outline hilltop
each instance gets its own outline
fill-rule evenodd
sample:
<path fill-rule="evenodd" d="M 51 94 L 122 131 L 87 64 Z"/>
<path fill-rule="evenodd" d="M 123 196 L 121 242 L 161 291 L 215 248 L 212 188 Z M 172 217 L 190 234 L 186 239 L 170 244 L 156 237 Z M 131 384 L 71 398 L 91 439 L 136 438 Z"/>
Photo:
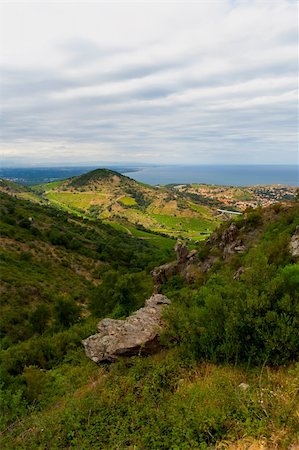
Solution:
<path fill-rule="evenodd" d="M 170 237 L 179 237 L 200 240 L 213 231 L 219 222 L 216 210 L 191 199 L 165 187 L 153 187 L 136 181 L 117 172 L 106 169 L 99 169 L 80 176 L 57 182 L 36 186 L 35 191 L 41 193 L 43 198 L 55 205 L 78 214 L 103 220 L 128 233 L 149 239 L 150 235 L 142 233 L 146 232 L 162 233 Z"/>

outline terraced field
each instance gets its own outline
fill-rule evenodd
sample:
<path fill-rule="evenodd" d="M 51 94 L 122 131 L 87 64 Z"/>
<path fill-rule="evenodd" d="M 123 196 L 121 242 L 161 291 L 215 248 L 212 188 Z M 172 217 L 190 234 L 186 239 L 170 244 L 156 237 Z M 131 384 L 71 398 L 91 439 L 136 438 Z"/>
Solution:
<path fill-rule="evenodd" d="M 57 192 L 49 191 L 46 195 L 47 199 L 51 201 L 62 206 L 66 205 L 70 208 L 79 209 L 83 211 L 87 211 L 92 205 L 99 205 L 108 204 L 109 200 L 108 201 L 107 195 L 101 193 L 89 192 Z"/>
<path fill-rule="evenodd" d="M 157 234 L 163 234 L 173 239 L 180 237 L 185 239 L 198 240 L 203 239 L 214 230 L 219 222 L 214 211 L 208 207 L 192 201 L 180 193 L 163 187 L 157 188 L 145 185 L 115 172 L 106 170 L 98 170 L 60 182 L 48 183 L 35 188 L 42 193 L 43 198 L 61 208 L 89 217 L 98 218 L 123 229 L 127 232 L 143 239 L 152 239 L 157 240 Z"/>

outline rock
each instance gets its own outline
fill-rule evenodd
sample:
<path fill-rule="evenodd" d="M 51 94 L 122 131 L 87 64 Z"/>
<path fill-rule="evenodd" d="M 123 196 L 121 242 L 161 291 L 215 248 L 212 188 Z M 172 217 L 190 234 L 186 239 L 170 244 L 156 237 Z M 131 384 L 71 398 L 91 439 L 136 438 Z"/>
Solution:
<path fill-rule="evenodd" d="M 176 274 L 177 272 L 177 262 L 171 262 L 155 268 L 152 270 L 151 275 L 153 279 L 155 287 L 155 290 L 158 291 L 161 285 L 162 286 L 168 279 L 168 278 Z"/>
<path fill-rule="evenodd" d="M 188 262 L 193 262 L 197 260 L 197 250 L 193 249 L 192 251 L 187 254 L 187 258 Z"/>
<path fill-rule="evenodd" d="M 234 247 L 234 250 L 239 253 L 242 253 L 246 251 L 246 247 L 243 245 L 238 245 Z"/>
<path fill-rule="evenodd" d="M 239 389 L 244 391 L 248 390 L 250 386 L 249 385 L 249 384 L 243 382 L 238 385 Z"/>
<path fill-rule="evenodd" d="M 97 363 L 104 362 L 113 362 L 121 356 L 130 356 L 138 354 L 148 354 L 153 353 L 160 348 L 158 337 L 160 331 L 163 324 L 161 317 L 164 308 L 171 303 L 169 299 L 163 295 L 159 294 L 154 294 L 145 302 L 145 306 L 134 313 L 125 320 L 116 320 L 107 318 L 100 321 L 97 327 L 98 333 L 89 337 L 81 342 L 84 346 L 86 355 L 93 361 Z"/>
<path fill-rule="evenodd" d="M 234 242 L 238 235 L 238 229 L 236 225 L 236 224 L 233 223 L 222 233 L 221 238 L 219 245 L 219 248 L 223 248 L 230 244 L 231 244 Z"/>
<path fill-rule="evenodd" d="M 179 264 L 185 263 L 187 261 L 188 257 L 188 249 L 185 243 L 180 240 L 178 240 L 176 244 L 174 249 L 177 255 L 177 260 Z"/>
<path fill-rule="evenodd" d="M 179 275 L 186 279 L 188 282 L 192 282 L 196 277 L 199 271 L 198 265 L 197 252 L 195 249 L 189 252 L 187 247 L 185 243 L 178 239 L 174 249 L 177 255 L 177 260 L 163 265 L 155 268 L 151 273 L 154 282 L 155 288 L 155 292 L 159 292 L 160 287 L 172 276 Z"/>
<path fill-rule="evenodd" d="M 291 239 L 289 244 L 289 248 L 290 252 L 293 257 L 298 258 L 299 256 L 299 225 L 298 225 L 294 234 Z"/>
<path fill-rule="evenodd" d="M 245 271 L 245 268 L 243 267 L 239 267 L 239 268 L 235 273 L 233 277 L 235 280 L 239 280 L 241 276 Z"/>

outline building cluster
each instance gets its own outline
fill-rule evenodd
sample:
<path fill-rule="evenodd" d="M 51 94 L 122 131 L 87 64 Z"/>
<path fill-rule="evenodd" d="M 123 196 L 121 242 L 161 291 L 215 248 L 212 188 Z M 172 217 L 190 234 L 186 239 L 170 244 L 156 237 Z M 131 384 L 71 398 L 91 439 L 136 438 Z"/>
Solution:
<path fill-rule="evenodd" d="M 249 207 L 255 208 L 259 206 L 266 207 L 276 203 L 294 200 L 298 188 L 289 186 L 274 185 L 266 186 L 236 187 L 228 186 L 206 185 L 177 185 L 175 188 L 179 191 L 193 194 L 197 194 L 208 199 L 216 201 L 223 206 L 232 208 L 235 210 L 243 211 Z"/>

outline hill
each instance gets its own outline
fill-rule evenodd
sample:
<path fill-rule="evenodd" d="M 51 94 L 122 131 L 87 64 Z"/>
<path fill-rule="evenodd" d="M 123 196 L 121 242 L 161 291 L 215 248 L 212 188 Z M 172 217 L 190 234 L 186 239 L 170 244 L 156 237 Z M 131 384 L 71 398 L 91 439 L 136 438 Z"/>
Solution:
<path fill-rule="evenodd" d="M 2 283 L 1 298 L 1 343 L 4 347 L 28 339 L 39 331 L 43 332 L 55 325 L 53 305 L 57 302 L 72 304 L 75 310 L 80 308 L 83 315 L 87 313 L 87 306 L 93 296 L 95 287 L 99 285 L 105 273 L 115 274 L 115 284 L 119 275 L 129 273 L 133 281 L 135 273 L 137 282 L 138 272 L 143 272 L 151 287 L 150 275 L 146 275 L 158 261 L 165 261 L 171 253 L 163 244 L 162 249 L 144 240 L 137 239 L 100 222 L 90 221 L 58 210 L 49 206 L 41 205 L 1 193 L 1 216 L 0 220 L 1 230 L 1 279 Z M 44 320 L 45 324 L 35 323 L 37 316 L 43 312 L 48 316 Z M 122 305 L 118 303 L 119 313 Z"/>
<path fill-rule="evenodd" d="M 90 220 L 50 206 L 36 204 L 2 193 L 1 197 L 2 297 L 1 374 L 2 390 L 1 401 L 2 425 L 1 448 L 100 448 L 140 448 L 149 449 L 182 448 L 202 449 L 215 448 L 289 448 L 296 445 L 296 420 L 298 367 L 294 366 L 299 354 L 298 341 L 298 313 L 299 271 L 298 258 L 293 250 L 299 223 L 299 207 L 277 205 L 267 209 L 248 210 L 244 216 L 225 223 L 204 243 L 196 243 L 192 269 L 193 277 L 188 277 L 180 259 L 177 271 L 166 278 L 158 289 L 173 301 L 165 319 L 167 326 L 161 338 L 162 351 L 154 356 L 126 358 L 114 364 L 98 366 L 85 357 L 81 340 L 94 333 L 97 321 L 106 316 L 122 319 L 140 306 L 154 287 L 149 273 L 152 268 L 173 260 L 174 254 L 148 240 L 136 239 L 96 220 Z"/>
<path fill-rule="evenodd" d="M 45 203 L 45 200 L 35 193 L 31 188 L 27 187 L 21 185 L 5 179 L 0 178 L 0 193 L 5 193 L 9 195 L 13 196 L 17 198 L 28 200 L 39 203 Z"/>
<path fill-rule="evenodd" d="M 40 192 L 44 198 L 57 206 L 79 214 L 95 218 L 99 218 L 128 233 L 147 238 L 151 238 L 151 233 L 161 233 L 171 237 L 179 237 L 200 240 L 212 232 L 220 221 L 217 218 L 214 210 L 174 191 L 163 187 L 154 187 L 140 183 L 130 178 L 108 169 L 98 169 L 83 175 L 58 182 L 50 183 L 35 187 L 36 192 Z M 146 231 L 150 233 L 144 235 Z"/>

